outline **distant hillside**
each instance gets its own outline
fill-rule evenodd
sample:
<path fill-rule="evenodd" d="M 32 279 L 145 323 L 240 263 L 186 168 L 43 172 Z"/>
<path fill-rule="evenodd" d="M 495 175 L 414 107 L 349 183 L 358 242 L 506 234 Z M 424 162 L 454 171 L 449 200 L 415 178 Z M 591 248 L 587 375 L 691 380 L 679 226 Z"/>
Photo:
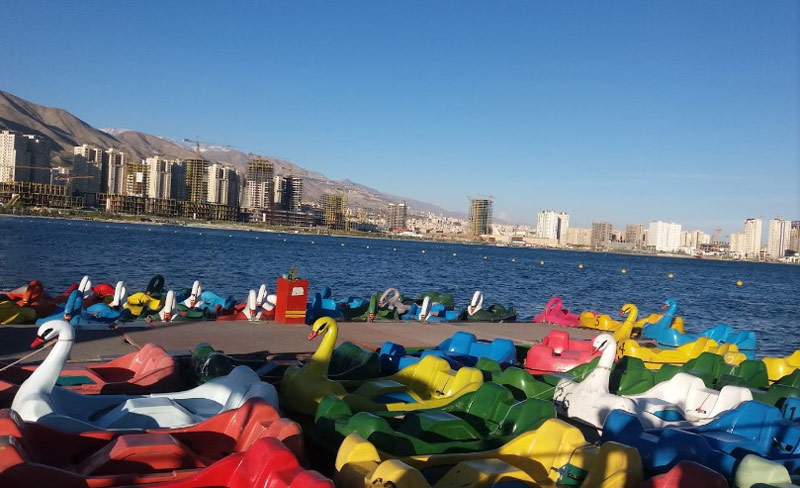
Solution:
<path fill-rule="evenodd" d="M 0 90 L 0 128 L 38 135 L 50 144 L 57 161 L 68 161 L 74 146 L 86 143 L 106 149 L 111 148 L 123 150 L 136 159 L 157 155 L 169 158 L 190 158 L 195 154 L 192 146 L 183 144 L 167 138 L 127 129 L 96 129 L 63 109 L 47 107 L 33 103 L 6 92 Z M 388 204 L 406 201 L 412 212 L 431 212 L 449 216 L 464 217 L 463 213 L 451 212 L 433 204 L 384 193 L 349 180 L 332 180 L 320 173 L 300 167 L 287 160 L 265 156 L 274 162 L 276 175 L 293 174 L 304 178 L 304 202 L 315 202 L 323 193 L 338 192 L 347 193 L 349 207 L 373 210 L 384 210 Z M 205 159 L 232 165 L 242 170 L 253 156 L 237 150 L 216 146 L 201 146 L 201 153 Z"/>

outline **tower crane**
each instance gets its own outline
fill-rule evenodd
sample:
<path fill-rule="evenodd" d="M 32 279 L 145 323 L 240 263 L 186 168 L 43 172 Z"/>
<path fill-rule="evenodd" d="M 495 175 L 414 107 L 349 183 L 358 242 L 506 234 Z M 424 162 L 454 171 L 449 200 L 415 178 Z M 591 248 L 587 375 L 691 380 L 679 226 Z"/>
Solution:
<path fill-rule="evenodd" d="M 59 175 L 54 178 L 55 181 L 66 181 L 68 182 L 74 179 L 90 179 L 95 177 L 88 175 L 74 175 L 76 176 Z M 5 167 L 10 167 L 16 169 L 18 168 L 23 169 L 50 170 L 54 168 L 38 166 L 12 165 L 0 165 L 0 168 Z"/>
<path fill-rule="evenodd" d="M 208 141 L 201 141 L 197 135 L 194 139 L 186 138 L 183 139 L 183 142 L 194 143 L 195 147 L 196 158 L 199 160 L 201 157 L 200 145 L 202 144 L 206 146 L 211 146 L 211 145 L 220 147 L 225 148 L 233 148 L 233 146 L 225 144 L 220 144 Z"/>

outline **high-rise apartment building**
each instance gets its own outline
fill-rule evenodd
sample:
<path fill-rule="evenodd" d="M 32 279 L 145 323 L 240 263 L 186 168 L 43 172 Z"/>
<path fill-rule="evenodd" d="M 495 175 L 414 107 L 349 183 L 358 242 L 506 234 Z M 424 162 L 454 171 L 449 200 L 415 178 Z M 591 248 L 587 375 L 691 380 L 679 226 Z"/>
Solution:
<path fill-rule="evenodd" d="M 789 220 L 771 219 L 768 228 L 768 234 L 767 255 L 774 259 L 783 258 L 787 249 L 790 249 L 791 229 L 791 224 Z"/>
<path fill-rule="evenodd" d="M 91 178 L 79 179 L 74 180 L 73 184 L 80 193 L 95 193 L 106 192 L 108 175 L 107 166 L 104 162 L 104 152 L 99 148 L 86 144 L 73 147 L 73 169 L 72 174 L 78 176 L 88 176 Z"/>
<path fill-rule="evenodd" d="M 551 239 L 559 240 L 559 244 L 566 244 L 567 238 L 567 233 L 569 226 L 569 215 L 564 212 L 557 213 L 552 210 L 540 211 L 537 217 L 537 228 L 536 234 L 538 238 Z"/>
<path fill-rule="evenodd" d="M 643 224 L 626 224 L 625 236 L 624 240 L 635 248 L 642 248 L 645 244 L 644 235 L 645 233 Z"/>
<path fill-rule="evenodd" d="M 50 171 L 49 150 L 46 142 L 33 135 L 22 134 L 14 131 L 4 130 L 0 132 L 0 182 L 21 181 L 30 181 L 40 183 L 50 183 Z"/>
<path fill-rule="evenodd" d="M 217 163 L 209 164 L 208 171 L 208 186 L 207 201 L 211 203 L 234 206 L 238 206 L 239 202 L 239 176 L 234 168 Z"/>
<path fill-rule="evenodd" d="M 700 230 L 695 230 L 693 231 L 681 231 L 681 246 L 692 250 L 699 249 L 703 245 L 710 244 L 711 236 Z"/>
<path fill-rule="evenodd" d="M 124 195 L 126 190 L 125 169 L 127 161 L 127 155 L 123 152 L 113 149 L 108 149 L 103 154 L 103 165 L 107 172 L 106 192 L 109 194 Z"/>
<path fill-rule="evenodd" d="M 208 171 L 209 161 L 200 159 L 188 159 L 184 161 L 185 175 L 185 200 L 192 202 L 203 202 L 207 200 L 208 196 Z"/>
<path fill-rule="evenodd" d="M 274 179 L 280 177 L 273 177 L 273 163 L 264 159 L 258 158 L 248 162 L 246 167 L 245 178 L 244 207 L 252 209 L 264 209 L 272 207 Z"/>
<path fill-rule="evenodd" d="M 171 193 L 172 179 L 172 173 L 171 166 L 177 163 L 155 156 L 146 159 L 148 175 L 147 182 L 147 197 L 157 199 L 169 199 L 173 198 Z"/>
<path fill-rule="evenodd" d="M 681 225 L 676 223 L 668 223 L 661 221 L 653 221 L 649 224 L 647 239 L 647 245 L 654 248 L 656 251 L 665 252 L 675 252 L 681 245 Z"/>
<path fill-rule="evenodd" d="M 800 254 L 800 221 L 791 221 L 790 240 L 790 244 L 789 248 L 796 253 Z"/>
<path fill-rule="evenodd" d="M 745 257 L 745 233 L 732 233 L 729 237 L 729 252 L 734 255 L 741 257 Z"/>
<path fill-rule="evenodd" d="M 613 225 L 609 222 L 592 222 L 591 239 L 591 247 L 596 248 L 606 247 L 610 243 L 613 230 Z"/>
<path fill-rule="evenodd" d="M 745 251 L 745 257 L 750 258 L 756 258 L 760 257 L 762 237 L 762 220 L 759 218 L 748 218 L 745 222 L 744 229 L 745 243 L 744 241 Z"/>
<path fill-rule="evenodd" d="M 285 177 L 285 183 L 284 196 L 281 202 L 285 209 L 291 212 L 300 212 L 301 210 L 303 193 L 303 182 L 302 177 L 291 175 Z"/>
<path fill-rule="evenodd" d="M 347 207 L 347 195 L 339 194 L 322 194 L 320 201 L 323 211 L 323 219 L 324 225 L 330 229 L 339 230 L 348 230 L 348 222 L 346 217 Z"/>
<path fill-rule="evenodd" d="M 468 213 L 469 231 L 473 236 L 477 236 L 491 234 L 492 230 L 492 212 L 493 202 L 489 199 L 471 199 Z"/>
<path fill-rule="evenodd" d="M 186 166 L 184 161 L 174 161 L 170 166 L 170 198 L 176 200 L 185 201 L 187 198 Z"/>
<path fill-rule="evenodd" d="M 397 203 L 399 204 L 390 203 L 388 209 L 387 225 L 390 230 L 395 229 L 407 229 L 407 207 L 405 203 Z"/>

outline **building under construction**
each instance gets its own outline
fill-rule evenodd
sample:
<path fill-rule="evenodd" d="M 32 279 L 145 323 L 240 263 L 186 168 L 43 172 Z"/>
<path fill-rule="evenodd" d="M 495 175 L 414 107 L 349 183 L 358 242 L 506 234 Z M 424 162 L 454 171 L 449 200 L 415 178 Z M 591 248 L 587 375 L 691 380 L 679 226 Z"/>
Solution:
<path fill-rule="evenodd" d="M 32 206 L 62 208 L 79 208 L 83 206 L 83 198 L 70 196 L 67 187 L 62 185 L 49 184 L 24 181 L 14 181 L 10 182 L 0 182 L 0 203 L 10 202 L 14 194 L 20 195 L 18 201 L 21 205 Z"/>
<path fill-rule="evenodd" d="M 98 194 L 98 206 L 107 212 L 131 215 L 148 215 L 171 218 L 185 218 L 189 219 L 233 221 L 239 220 L 239 207 L 205 202 L 189 202 L 170 199 L 158 199 L 127 195 Z"/>
<path fill-rule="evenodd" d="M 185 175 L 185 199 L 191 202 L 205 202 L 208 198 L 208 171 L 209 161 L 200 159 L 188 159 L 184 161 Z"/>
<path fill-rule="evenodd" d="M 474 236 L 491 234 L 492 218 L 492 209 L 493 203 L 491 199 L 471 199 L 468 213 L 470 233 Z"/>
<path fill-rule="evenodd" d="M 323 225 L 329 229 L 348 231 L 348 221 L 346 216 L 347 206 L 347 196 L 343 194 L 323 194 L 320 200 L 320 203 L 323 210 Z"/>

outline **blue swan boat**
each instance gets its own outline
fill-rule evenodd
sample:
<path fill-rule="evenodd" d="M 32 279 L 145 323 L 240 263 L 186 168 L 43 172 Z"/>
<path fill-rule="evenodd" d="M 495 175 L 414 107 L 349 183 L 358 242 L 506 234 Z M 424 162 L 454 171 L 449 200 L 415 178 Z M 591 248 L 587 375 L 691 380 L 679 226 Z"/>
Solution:
<path fill-rule="evenodd" d="M 732 480 L 740 463 L 747 454 L 754 454 L 785 467 L 792 474 L 800 474 L 800 425 L 783 417 L 781 411 L 776 408 L 757 401 L 747 401 L 735 409 L 723 413 L 710 423 L 699 427 L 683 429 L 670 428 L 666 429 L 644 430 L 640 421 L 632 414 L 618 410 L 611 411 L 605 422 L 601 442 L 614 441 L 629 445 L 638 449 L 642 455 L 645 470 L 662 473 L 681 460 L 693 460 L 723 474 L 727 479 Z"/>
<path fill-rule="evenodd" d="M 37 320 L 35 325 L 41 325 L 52 320 L 66 320 L 73 326 L 79 329 L 107 329 L 109 325 L 123 321 L 130 321 L 134 318 L 127 309 L 116 309 L 104 303 L 97 303 L 83 310 L 83 293 L 79 290 L 74 290 L 69 296 L 67 301 L 63 307 L 59 307 L 55 313 L 50 316 Z"/>
<path fill-rule="evenodd" d="M 441 357 L 447 360 L 453 369 L 457 369 L 463 366 L 475 366 L 480 358 L 487 358 L 496 361 L 504 367 L 516 364 L 516 350 L 513 342 L 507 339 L 497 338 L 490 342 L 478 340 L 474 334 L 460 331 L 441 343 L 436 348 L 423 351 L 419 354 L 409 355 L 403 345 L 391 342 L 384 342 L 379 351 L 381 371 L 387 373 L 392 373 L 418 362 L 424 357 L 431 355 Z"/>
<path fill-rule="evenodd" d="M 659 348 L 676 348 L 685 344 L 696 341 L 700 337 L 707 337 L 720 344 L 725 343 L 734 344 L 749 359 L 755 359 L 756 349 L 756 332 L 749 330 L 735 331 L 732 327 L 725 324 L 718 324 L 698 335 L 684 333 L 670 327 L 677 310 L 677 303 L 675 299 L 670 298 L 664 301 L 665 314 L 656 322 L 644 326 L 641 333 L 641 338 L 657 340 Z"/>

